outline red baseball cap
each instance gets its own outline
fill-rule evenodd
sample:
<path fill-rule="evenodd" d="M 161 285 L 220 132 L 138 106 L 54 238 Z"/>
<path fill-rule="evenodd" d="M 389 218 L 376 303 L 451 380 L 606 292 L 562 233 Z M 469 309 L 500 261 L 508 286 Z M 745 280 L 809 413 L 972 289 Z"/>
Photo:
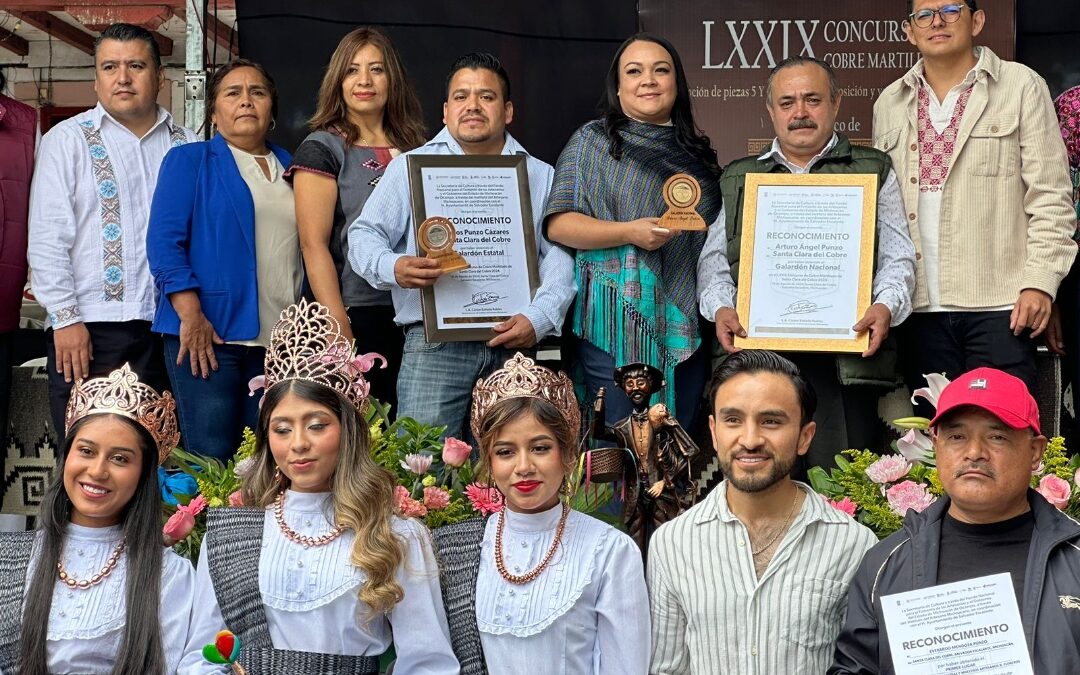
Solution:
<path fill-rule="evenodd" d="M 936 415 L 929 426 L 936 427 L 944 415 L 959 407 L 974 406 L 990 412 L 1011 428 L 1019 429 L 1030 428 L 1037 434 L 1041 435 L 1038 406 L 1023 381 L 1012 375 L 993 368 L 982 367 L 963 374 L 946 386 L 939 397 Z"/>

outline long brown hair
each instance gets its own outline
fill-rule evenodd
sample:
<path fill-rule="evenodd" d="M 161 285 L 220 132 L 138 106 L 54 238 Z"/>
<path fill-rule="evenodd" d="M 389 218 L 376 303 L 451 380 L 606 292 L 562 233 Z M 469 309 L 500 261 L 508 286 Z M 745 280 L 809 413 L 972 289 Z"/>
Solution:
<path fill-rule="evenodd" d="M 337 468 L 331 479 L 331 489 L 335 520 L 344 528 L 354 530 L 355 536 L 349 563 L 365 572 L 367 578 L 358 591 L 358 599 L 370 608 L 367 619 L 391 610 L 405 595 L 394 575 L 404 559 L 403 543 L 392 530 L 394 479 L 389 472 L 375 464 L 370 454 L 368 425 L 352 404 L 331 389 L 318 383 L 296 379 L 283 381 L 270 388 L 262 404 L 256 434 L 257 445 L 254 467 L 242 482 L 243 504 L 265 508 L 273 502 L 281 488 L 275 477 L 276 465 L 269 447 L 269 426 L 274 410 L 288 394 L 327 407 L 341 423 L 341 437 Z"/>
<path fill-rule="evenodd" d="M 320 86 L 316 110 L 308 123 L 311 130 L 330 130 L 335 127 L 345 133 L 347 144 L 351 145 L 360 138 L 360 130 L 349 120 L 341 88 L 354 54 L 362 47 L 369 44 L 380 50 L 388 78 L 389 88 L 383 116 L 383 125 L 388 140 L 392 146 L 404 152 L 415 148 L 425 143 L 425 131 L 420 103 L 408 79 L 399 55 L 389 38 L 379 30 L 369 27 L 361 27 L 350 32 L 340 41 L 331 58 Z"/>

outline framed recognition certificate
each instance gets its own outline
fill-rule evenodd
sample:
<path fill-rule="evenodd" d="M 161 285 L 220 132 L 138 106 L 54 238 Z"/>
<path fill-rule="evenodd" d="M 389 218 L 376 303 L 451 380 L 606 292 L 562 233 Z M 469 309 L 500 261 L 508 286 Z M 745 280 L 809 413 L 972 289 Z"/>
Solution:
<path fill-rule="evenodd" d="M 432 249 L 450 246 L 468 265 L 455 265 L 455 271 L 443 264 L 445 272 L 433 286 L 421 289 L 422 314 L 426 340 L 430 342 L 472 341 L 488 340 L 495 336 L 490 328 L 521 312 L 530 304 L 539 282 L 535 233 L 525 156 L 407 155 L 408 171 L 412 200 L 412 217 L 418 255 L 446 254 Z"/>
<path fill-rule="evenodd" d="M 827 175 L 819 174 L 746 174 L 737 310 L 748 337 L 734 339 L 737 347 L 794 351 L 863 352 L 870 342 L 868 332 L 857 334 L 850 328 L 861 319 L 870 304 L 875 250 L 877 178 L 874 174 Z"/>

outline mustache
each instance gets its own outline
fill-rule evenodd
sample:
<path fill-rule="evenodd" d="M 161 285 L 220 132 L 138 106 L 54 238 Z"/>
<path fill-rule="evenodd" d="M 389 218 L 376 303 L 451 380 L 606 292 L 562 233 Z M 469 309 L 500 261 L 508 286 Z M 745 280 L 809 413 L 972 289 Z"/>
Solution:
<path fill-rule="evenodd" d="M 996 473 L 986 462 L 973 462 L 964 465 L 955 471 L 954 478 L 958 478 L 963 474 L 969 471 L 977 471 L 982 473 L 991 478 L 996 478 Z"/>
<path fill-rule="evenodd" d="M 815 129 L 819 127 L 812 119 L 798 119 L 788 123 L 788 130 L 807 129 Z"/>

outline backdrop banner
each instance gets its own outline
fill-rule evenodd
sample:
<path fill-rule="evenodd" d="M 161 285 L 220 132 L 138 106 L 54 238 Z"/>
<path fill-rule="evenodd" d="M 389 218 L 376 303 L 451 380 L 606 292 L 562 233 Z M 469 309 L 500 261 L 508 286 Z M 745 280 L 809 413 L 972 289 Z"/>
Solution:
<path fill-rule="evenodd" d="M 289 0 L 263 0 L 237 3 L 237 14 L 242 33 L 241 54 L 262 63 L 277 81 L 281 113 L 271 139 L 293 150 L 306 135 L 306 121 L 314 110 L 320 82 L 331 54 L 342 36 L 360 25 L 376 26 L 388 34 L 399 51 L 423 107 L 429 138 L 441 129 L 447 70 L 458 56 L 475 51 L 490 51 L 500 58 L 510 77 L 514 119 L 508 129 L 530 153 L 553 164 L 570 134 L 583 123 L 596 117 L 596 105 L 602 95 L 606 70 L 619 43 L 637 30 L 637 11 L 632 0 L 595 0 L 561 3 L 554 9 L 548 2 L 502 4 L 479 0 L 432 2 L 428 0 L 401 0 L 395 3 L 340 0 L 300 3 Z"/>
<path fill-rule="evenodd" d="M 710 137 L 723 165 L 742 156 L 759 153 L 775 137 L 765 104 L 765 86 L 770 70 L 787 56 L 811 56 L 828 62 L 836 70 L 843 96 L 835 130 L 845 133 L 856 143 L 869 144 L 872 137 L 872 106 L 879 93 L 916 63 L 919 55 L 902 32 L 907 3 L 895 0 L 889 3 L 843 0 L 827 3 L 804 0 L 726 0 L 722 3 L 699 0 L 639 0 L 639 13 L 643 30 L 664 36 L 674 44 L 684 63 L 695 108 L 695 120 Z M 1015 0 L 982 0 L 978 6 L 986 12 L 987 22 L 976 42 L 989 47 L 1004 59 L 1014 60 L 1016 24 Z"/>

